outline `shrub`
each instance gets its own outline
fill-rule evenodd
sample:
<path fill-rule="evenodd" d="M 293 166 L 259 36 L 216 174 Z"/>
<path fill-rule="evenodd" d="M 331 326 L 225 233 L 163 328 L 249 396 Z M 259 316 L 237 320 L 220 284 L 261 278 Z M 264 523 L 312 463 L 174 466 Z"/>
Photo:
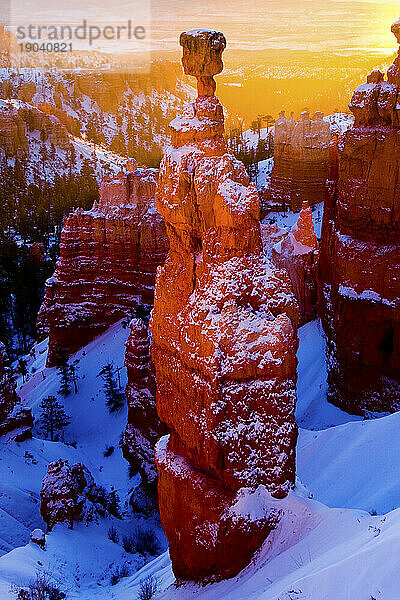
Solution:
<path fill-rule="evenodd" d="M 103 457 L 108 457 L 112 455 L 114 451 L 114 446 L 106 446 L 106 447 L 103 454 L 105 456 Z"/>
<path fill-rule="evenodd" d="M 157 592 L 159 587 L 157 578 L 153 576 L 149 576 L 140 582 L 140 587 L 139 591 L 138 600 L 152 600 L 155 596 Z"/>
<path fill-rule="evenodd" d="M 156 556 L 160 551 L 158 543 L 156 537 L 152 531 L 139 531 L 137 535 L 136 546 L 136 551 L 143 555 L 147 553 L 151 556 Z"/>
<path fill-rule="evenodd" d="M 113 526 L 108 529 L 108 539 L 115 543 L 118 543 L 119 541 L 119 536 L 117 530 Z"/>
<path fill-rule="evenodd" d="M 17 592 L 17 600 L 63 600 L 66 598 L 66 594 L 60 590 L 57 586 L 51 584 L 44 574 L 37 574 L 36 578 L 28 587 L 28 589 L 19 589 Z"/>
<path fill-rule="evenodd" d="M 129 566 L 125 563 L 121 566 L 122 567 L 116 566 L 111 573 L 110 581 L 111 585 L 115 585 L 119 582 L 121 578 L 130 576 Z"/>
<path fill-rule="evenodd" d="M 135 537 L 133 536 L 124 536 L 122 540 L 122 545 L 125 551 L 132 554 L 136 552 L 136 547 L 137 543 Z"/>

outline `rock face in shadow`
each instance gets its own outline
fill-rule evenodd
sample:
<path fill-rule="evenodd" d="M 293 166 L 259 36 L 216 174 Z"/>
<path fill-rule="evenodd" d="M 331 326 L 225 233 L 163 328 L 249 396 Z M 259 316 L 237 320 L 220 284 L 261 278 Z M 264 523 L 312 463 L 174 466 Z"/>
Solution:
<path fill-rule="evenodd" d="M 345 133 L 339 145 L 337 177 L 330 181 L 323 222 L 320 266 L 321 288 L 321 311 L 328 342 L 329 390 L 330 400 L 347 411 L 358 414 L 367 411 L 392 411 L 400 409 L 400 126 L 400 54 L 387 72 L 387 82 L 381 72 L 375 70 L 368 78 L 368 82 L 355 90 L 350 107 L 355 116 L 355 125 Z M 392 29 L 398 39 L 400 28 L 399 21 Z"/>
<path fill-rule="evenodd" d="M 70 354 L 89 342 L 111 325 L 123 317 L 129 316 L 140 303 L 149 304 L 153 302 L 155 274 L 158 265 L 163 262 L 168 248 L 168 242 L 163 221 L 156 210 L 154 197 L 158 171 L 152 169 L 136 168 L 134 164 L 132 172 L 122 173 L 113 178 L 107 176 L 102 182 L 99 202 L 94 205 L 91 211 L 76 210 L 65 220 L 61 237 L 60 252 L 54 275 L 47 281 L 44 301 L 38 316 L 38 337 L 49 335 L 48 367 L 56 364 L 61 352 Z"/>
<path fill-rule="evenodd" d="M 134 318 L 130 324 L 130 333 L 126 344 L 125 365 L 127 369 L 127 385 L 125 391 L 128 407 L 127 426 L 124 435 L 122 448 L 124 457 L 141 476 L 142 482 L 153 497 L 157 492 L 158 475 L 154 460 L 154 448 L 157 441 L 161 436 L 167 433 L 167 428 L 159 419 L 156 408 L 156 384 L 153 365 L 150 354 L 150 338 L 148 330 L 148 319 L 142 318 Z"/>
<path fill-rule="evenodd" d="M 275 268 L 263 255 L 259 216 L 259 197 L 242 164 L 229 153 L 223 138 L 223 109 L 213 92 L 213 74 L 220 72 L 221 63 L 209 59 L 215 44 L 219 53 L 226 46 L 222 33 L 190 31 L 181 36 L 186 72 L 197 77 L 199 96 L 171 125 L 172 145 L 163 156 L 157 193 L 157 208 L 165 220 L 170 246 L 165 263 L 157 272 L 154 310 L 151 319 L 152 352 L 157 384 L 157 412 L 171 432 L 156 445 L 156 463 L 159 474 L 159 501 L 161 521 L 169 541 L 173 569 L 178 578 L 196 580 L 231 577 L 246 565 L 279 520 L 279 511 L 268 505 L 268 497 L 285 497 L 294 482 L 297 429 L 294 417 L 296 398 L 296 362 L 298 309 L 287 274 Z M 261 499 L 256 510 L 251 509 L 256 490 Z"/>
<path fill-rule="evenodd" d="M 19 405 L 20 399 L 16 392 L 16 384 L 11 370 L 8 366 L 8 360 L 4 344 L 0 343 L 0 436 L 7 434 L 16 441 L 20 442 L 32 437 L 33 418 L 30 410 L 23 408 Z"/>
<path fill-rule="evenodd" d="M 286 237 L 273 246 L 272 253 L 273 263 L 279 268 L 286 270 L 290 278 L 295 296 L 299 304 L 300 316 L 300 326 L 316 318 L 317 314 L 318 288 L 318 268 L 319 246 L 314 227 L 311 209 L 307 202 L 303 202 L 303 206 L 297 222 Z"/>
<path fill-rule="evenodd" d="M 311 206 L 324 201 L 326 181 L 328 177 L 329 167 L 329 145 L 331 136 L 329 123 L 323 121 L 323 113 L 317 111 L 311 119 L 307 111 L 302 113 L 298 122 L 296 124 L 292 114 L 288 120 L 283 110 L 275 123 L 274 146 L 274 163 L 269 186 L 263 193 L 262 204 L 262 215 L 271 210 L 281 210 L 287 207 L 296 212 L 300 210 L 304 201 L 308 201 Z"/>

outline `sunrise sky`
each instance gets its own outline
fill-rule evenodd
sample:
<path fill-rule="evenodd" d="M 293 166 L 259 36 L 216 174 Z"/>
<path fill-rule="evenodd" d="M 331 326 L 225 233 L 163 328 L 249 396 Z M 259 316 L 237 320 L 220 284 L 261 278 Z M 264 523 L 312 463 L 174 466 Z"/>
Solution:
<path fill-rule="evenodd" d="M 79 0 L 9 0 L 9 19 L 13 25 L 30 22 L 60 22 L 75 23 L 85 18 L 95 22 L 110 23 L 123 22 L 128 18 L 151 29 L 152 49 L 175 50 L 177 45 L 177 37 L 182 30 L 199 26 L 220 29 L 225 33 L 232 49 L 286 49 L 337 52 L 341 53 L 368 50 L 386 53 L 395 51 L 394 39 L 390 32 L 390 25 L 400 14 L 400 6 L 397 0 L 206 0 L 154 0 L 150 2 L 144 0 L 88 0 L 84 3 Z"/>

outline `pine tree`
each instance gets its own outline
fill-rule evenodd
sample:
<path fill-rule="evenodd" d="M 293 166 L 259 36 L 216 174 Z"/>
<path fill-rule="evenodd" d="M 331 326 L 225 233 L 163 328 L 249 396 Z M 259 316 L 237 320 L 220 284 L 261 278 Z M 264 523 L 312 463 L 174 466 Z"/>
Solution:
<path fill-rule="evenodd" d="M 41 405 L 42 412 L 39 420 L 41 427 L 41 432 L 50 437 L 51 441 L 54 441 L 54 434 L 63 430 L 71 421 L 71 417 L 66 414 L 61 404 L 60 404 L 55 396 L 50 396 L 42 400 Z"/>
<path fill-rule="evenodd" d="M 105 393 L 106 399 L 106 403 L 110 413 L 115 412 L 121 409 L 124 405 L 125 401 L 125 397 L 123 393 L 119 391 L 117 383 L 115 377 L 116 371 L 115 371 L 113 363 L 107 363 L 102 369 L 98 375 L 103 379 L 104 383 Z"/>
<path fill-rule="evenodd" d="M 121 518 L 120 509 L 120 500 L 118 495 L 115 489 L 113 489 L 107 494 L 106 503 L 107 509 L 110 514 L 118 518 Z"/>
<path fill-rule="evenodd" d="M 71 374 L 70 367 L 66 353 L 63 350 L 60 354 L 60 358 L 58 364 L 58 372 L 60 376 L 60 387 L 59 392 L 64 396 L 70 395 L 71 389 Z"/>

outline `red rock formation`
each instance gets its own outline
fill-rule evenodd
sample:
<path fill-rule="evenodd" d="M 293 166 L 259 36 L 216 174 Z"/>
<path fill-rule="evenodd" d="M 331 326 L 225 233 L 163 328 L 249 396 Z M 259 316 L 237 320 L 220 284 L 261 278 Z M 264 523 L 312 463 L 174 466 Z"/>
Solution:
<path fill-rule="evenodd" d="M 49 464 L 47 473 L 41 488 L 41 514 L 47 526 L 47 532 L 51 531 L 56 523 L 67 523 L 72 530 L 74 521 L 91 521 L 95 513 L 106 514 L 102 504 L 102 492 L 95 484 L 92 476 L 86 467 L 80 463 L 70 466 L 67 461 L 59 460 Z"/>
<path fill-rule="evenodd" d="M 11 371 L 7 365 L 8 362 L 5 347 L 0 341 L 0 436 L 8 434 L 16 441 L 24 441 L 32 436 L 33 418 L 30 410 L 19 407 L 20 399 L 16 392 L 16 387 L 14 378 Z"/>
<path fill-rule="evenodd" d="M 329 395 L 332 402 L 354 414 L 365 411 L 400 410 L 400 182 L 398 175 L 400 168 L 400 95 L 400 53 L 388 73 L 388 81 L 378 72 L 372 73 L 367 82 L 355 91 L 350 107 L 356 118 L 354 127 L 346 132 L 339 145 L 339 166 L 337 180 L 330 182 L 323 223 L 320 268 L 322 284 L 321 306 L 323 320 L 328 339 Z M 400 21 L 391 28 L 398 38 L 400 34 Z"/>
<path fill-rule="evenodd" d="M 262 215 L 270 210 L 282 210 L 285 206 L 295 211 L 300 211 L 303 201 L 308 201 L 311 206 L 324 200 L 326 181 L 328 177 L 329 159 L 330 125 L 324 121 L 322 112 L 316 112 L 311 120 L 308 112 L 303 112 L 296 124 L 292 114 L 288 121 L 283 110 L 275 123 L 274 146 L 274 163 L 269 186 L 263 193 Z"/>
<path fill-rule="evenodd" d="M 158 439 L 167 432 L 165 425 L 160 421 L 156 409 L 156 385 L 153 366 L 150 355 L 150 342 L 147 319 L 135 318 L 130 322 L 130 334 L 126 344 L 125 364 L 127 368 L 127 377 L 128 381 L 125 392 L 128 406 L 128 421 L 123 440 L 123 454 L 126 459 L 141 476 L 143 483 L 151 492 L 155 493 L 158 479 L 157 472 L 154 461 L 154 446 Z"/>
<path fill-rule="evenodd" d="M 121 173 L 113 179 L 106 177 L 101 185 L 99 202 L 88 213 L 78 209 L 65 220 L 61 238 L 60 255 L 54 275 L 46 284 L 45 298 L 38 317 L 38 334 L 42 337 L 49 335 L 48 365 L 55 365 L 61 350 L 72 353 L 90 341 L 112 324 L 125 316 L 129 316 L 140 302 L 151 304 L 153 300 L 155 273 L 157 267 L 164 259 L 168 246 L 163 221 L 155 209 L 154 195 L 157 178 L 157 170 L 141 168 L 127 174 Z"/>
<path fill-rule="evenodd" d="M 318 296 L 317 289 L 319 244 L 315 232 L 311 210 L 307 202 L 303 202 L 303 206 L 297 222 L 286 237 L 275 245 L 272 250 L 272 260 L 278 268 L 287 269 L 300 310 L 300 326 L 316 318 L 317 314 L 317 300 Z"/>
<path fill-rule="evenodd" d="M 265 496 L 285 497 L 294 481 L 297 428 L 294 419 L 298 312 L 287 275 L 275 269 L 263 256 L 259 217 L 259 197 L 242 164 L 228 153 L 223 137 L 223 111 L 218 99 L 212 95 L 214 87 L 212 76 L 222 70 L 221 56 L 226 39 L 219 33 L 200 30 L 181 35 L 185 72 L 198 78 L 199 97 L 171 125 L 173 146 L 163 156 L 157 195 L 157 208 L 164 217 L 170 242 L 170 249 L 165 264 L 157 273 L 155 303 L 151 321 L 152 351 L 157 383 L 157 408 L 160 418 L 171 430 L 170 436 L 162 438 L 156 448 L 156 462 L 159 473 L 159 498 L 161 521 L 169 541 L 173 568 L 177 577 L 195 579 L 232 576 L 245 566 L 276 523 L 277 513 L 265 504 Z M 257 489 L 265 491 L 263 510 L 256 514 L 237 511 L 243 495 L 245 506 Z"/>

